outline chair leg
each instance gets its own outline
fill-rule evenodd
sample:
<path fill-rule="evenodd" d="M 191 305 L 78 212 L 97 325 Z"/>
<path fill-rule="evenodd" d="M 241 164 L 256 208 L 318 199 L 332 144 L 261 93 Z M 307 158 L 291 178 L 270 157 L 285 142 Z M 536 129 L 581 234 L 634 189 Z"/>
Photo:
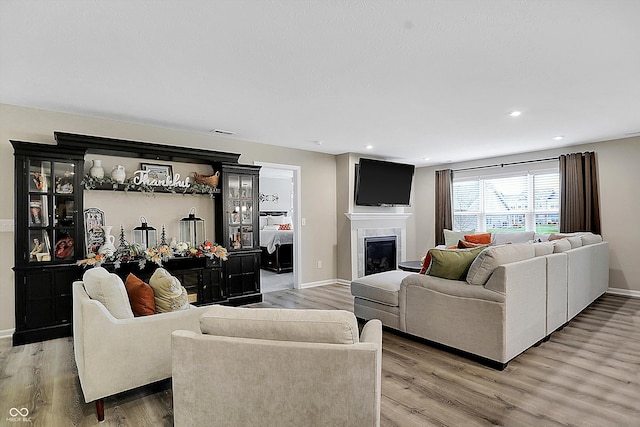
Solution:
<path fill-rule="evenodd" d="M 99 422 L 103 422 L 104 420 L 104 401 L 103 399 L 99 399 L 95 401 L 96 411 L 97 417 Z"/>

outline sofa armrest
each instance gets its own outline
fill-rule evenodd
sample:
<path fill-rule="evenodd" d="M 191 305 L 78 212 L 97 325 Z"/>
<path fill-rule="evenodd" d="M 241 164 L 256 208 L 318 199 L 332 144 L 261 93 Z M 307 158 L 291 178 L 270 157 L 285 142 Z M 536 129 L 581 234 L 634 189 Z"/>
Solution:
<path fill-rule="evenodd" d="M 167 378 L 171 376 L 171 333 L 177 329 L 199 331 L 199 319 L 205 308 L 202 307 L 129 319 L 115 319 L 102 304 L 94 300 L 82 301 L 80 309 L 82 313 L 82 325 L 77 325 L 76 332 L 83 336 L 75 342 L 82 346 L 82 360 L 77 364 L 83 391 L 87 402 Z"/>
<path fill-rule="evenodd" d="M 372 319 L 365 324 L 362 330 L 360 337 L 360 342 L 365 342 L 377 344 L 381 346 L 382 342 L 382 324 L 380 320 L 376 319 Z"/>

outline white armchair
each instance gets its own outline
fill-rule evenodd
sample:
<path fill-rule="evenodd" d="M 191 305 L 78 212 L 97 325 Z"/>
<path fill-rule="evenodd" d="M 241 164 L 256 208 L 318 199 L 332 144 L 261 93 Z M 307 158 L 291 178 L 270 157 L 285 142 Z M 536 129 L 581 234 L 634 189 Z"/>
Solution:
<path fill-rule="evenodd" d="M 204 307 L 140 317 L 124 319 L 116 319 L 101 302 L 91 299 L 85 289 L 82 281 L 75 281 L 73 285 L 73 326 L 75 358 L 82 390 L 87 403 L 95 401 L 98 418 L 101 422 L 104 418 L 103 398 L 124 391 L 171 377 L 171 332 L 177 329 L 200 331 L 199 319 Z"/>
<path fill-rule="evenodd" d="M 355 426 L 378 426 L 380 422 L 382 336 L 381 321 L 373 319 L 367 323 L 359 337 L 357 321 L 353 313 L 339 310 L 309 310 L 257 309 L 210 306 L 201 319 L 201 332 L 175 331 L 172 335 L 174 422 L 175 427 L 196 425 L 243 426 Z"/>

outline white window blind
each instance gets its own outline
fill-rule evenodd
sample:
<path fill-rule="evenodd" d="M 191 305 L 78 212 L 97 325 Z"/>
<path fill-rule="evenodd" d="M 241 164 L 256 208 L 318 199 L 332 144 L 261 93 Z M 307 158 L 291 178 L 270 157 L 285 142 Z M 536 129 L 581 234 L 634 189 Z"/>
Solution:
<path fill-rule="evenodd" d="M 453 192 L 454 230 L 475 230 L 479 232 L 498 232 L 535 231 L 541 233 L 557 232 L 559 228 L 559 175 L 557 170 L 547 171 L 519 172 L 505 176 L 487 173 L 481 176 L 456 178 L 454 175 Z"/>

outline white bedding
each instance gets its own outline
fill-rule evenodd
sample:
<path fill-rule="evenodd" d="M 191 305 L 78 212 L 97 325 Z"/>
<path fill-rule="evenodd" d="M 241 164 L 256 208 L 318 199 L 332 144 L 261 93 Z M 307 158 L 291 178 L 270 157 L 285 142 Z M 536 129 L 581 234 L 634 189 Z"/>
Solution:
<path fill-rule="evenodd" d="M 269 254 L 275 252 L 277 245 L 288 244 L 293 243 L 293 230 L 260 230 L 260 246 L 266 247 Z"/>

